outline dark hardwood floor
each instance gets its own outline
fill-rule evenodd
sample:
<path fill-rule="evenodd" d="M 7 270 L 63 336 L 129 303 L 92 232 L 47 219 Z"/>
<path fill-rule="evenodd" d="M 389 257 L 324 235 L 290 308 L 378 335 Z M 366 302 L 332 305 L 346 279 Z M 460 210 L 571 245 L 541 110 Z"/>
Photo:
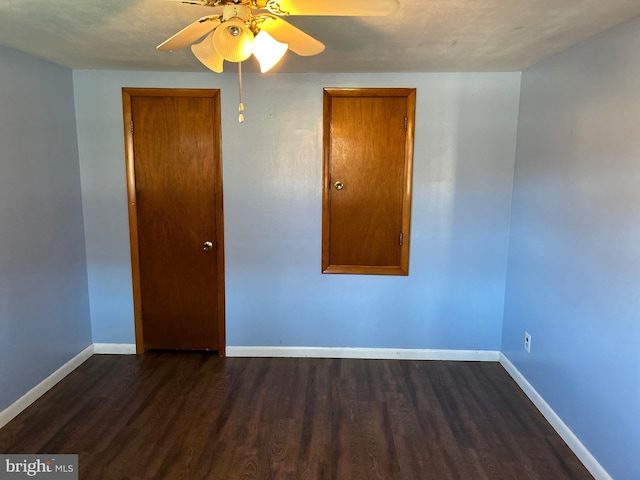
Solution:
<path fill-rule="evenodd" d="M 0 431 L 0 453 L 78 453 L 81 480 L 169 479 L 289 479 L 384 479 L 388 480 L 453 479 L 587 479 L 592 477 L 498 363 L 331 359 L 263 359 L 224 358 L 202 353 L 149 353 L 139 356 L 95 355 Z"/>

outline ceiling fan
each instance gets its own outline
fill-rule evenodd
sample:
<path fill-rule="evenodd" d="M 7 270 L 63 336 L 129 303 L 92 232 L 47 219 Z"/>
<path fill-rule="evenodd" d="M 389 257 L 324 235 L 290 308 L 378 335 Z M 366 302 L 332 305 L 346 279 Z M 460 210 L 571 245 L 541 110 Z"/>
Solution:
<path fill-rule="evenodd" d="M 390 14 L 398 7 L 398 0 L 176 0 L 186 4 L 212 7 L 213 13 L 197 20 L 157 46 L 158 51 L 172 51 L 181 49 L 191 45 L 191 51 L 200 62 L 214 72 L 222 73 L 224 61 L 237 63 L 240 80 L 240 122 L 244 119 L 243 114 L 241 72 L 241 63 L 253 55 L 259 63 L 261 72 L 265 73 L 275 66 L 289 50 L 301 56 L 311 56 L 321 53 L 325 48 L 324 44 L 283 19 L 288 16 L 385 16 Z"/>
<path fill-rule="evenodd" d="M 177 0 L 186 4 L 212 7 L 214 12 L 210 15 L 200 18 L 156 47 L 161 51 L 169 51 L 178 50 L 191 45 L 191 49 L 196 58 L 208 68 L 218 73 L 222 73 L 224 60 L 232 62 L 241 62 L 247 59 L 253 54 L 260 64 L 260 68 L 263 73 L 271 69 L 282 57 L 288 49 L 301 56 L 311 56 L 321 53 L 324 49 L 324 44 L 282 19 L 287 16 L 385 16 L 391 14 L 398 6 L 398 0 Z M 206 35 L 204 39 L 198 43 L 194 42 Z"/>

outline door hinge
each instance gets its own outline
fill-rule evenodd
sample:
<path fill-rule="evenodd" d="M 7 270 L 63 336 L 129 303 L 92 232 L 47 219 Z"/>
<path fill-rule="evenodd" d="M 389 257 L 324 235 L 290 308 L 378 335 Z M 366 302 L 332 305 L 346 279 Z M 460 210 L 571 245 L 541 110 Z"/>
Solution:
<path fill-rule="evenodd" d="M 405 117 L 404 120 L 404 128 L 405 132 L 407 131 L 408 127 L 408 117 Z"/>
<path fill-rule="evenodd" d="M 134 130 L 134 122 L 132 121 L 130 121 L 130 131 L 133 136 Z M 406 128 L 405 129 L 406 131 Z"/>
<path fill-rule="evenodd" d="M 399 245 L 402 246 L 403 246 L 403 233 L 401 232 L 399 236 Z"/>

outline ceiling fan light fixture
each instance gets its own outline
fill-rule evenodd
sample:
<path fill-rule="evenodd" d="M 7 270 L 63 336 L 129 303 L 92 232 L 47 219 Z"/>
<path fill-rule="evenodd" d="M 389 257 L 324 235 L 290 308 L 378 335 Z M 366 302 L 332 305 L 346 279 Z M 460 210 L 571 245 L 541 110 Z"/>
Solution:
<path fill-rule="evenodd" d="M 261 73 L 265 73 L 271 70 L 282 58 L 288 49 L 288 44 L 280 42 L 273 38 L 270 34 L 263 30 L 262 30 L 255 36 L 255 43 L 253 53 L 259 63 L 260 67 Z"/>
<path fill-rule="evenodd" d="M 232 62 L 241 62 L 250 57 L 254 49 L 254 35 L 242 19 L 235 17 L 226 21 L 214 31 L 213 42 L 215 50 L 226 60 Z"/>

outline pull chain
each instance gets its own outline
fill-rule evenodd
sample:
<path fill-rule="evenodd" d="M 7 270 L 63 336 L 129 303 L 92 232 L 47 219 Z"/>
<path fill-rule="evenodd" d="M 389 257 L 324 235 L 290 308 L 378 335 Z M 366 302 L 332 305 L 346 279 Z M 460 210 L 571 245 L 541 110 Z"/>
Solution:
<path fill-rule="evenodd" d="M 241 63 L 243 62 L 238 62 L 238 71 L 239 93 L 239 114 L 238 119 L 239 123 L 243 123 L 244 121 L 244 106 L 242 100 L 242 76 Z"/>

